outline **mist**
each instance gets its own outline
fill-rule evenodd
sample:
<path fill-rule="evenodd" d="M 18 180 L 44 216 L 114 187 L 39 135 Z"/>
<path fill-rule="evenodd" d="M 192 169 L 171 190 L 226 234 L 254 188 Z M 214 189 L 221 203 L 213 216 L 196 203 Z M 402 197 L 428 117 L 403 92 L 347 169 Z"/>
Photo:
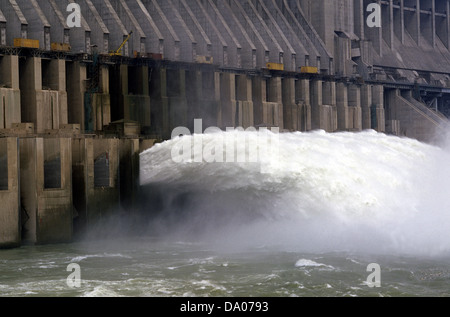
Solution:
<path fill-rule="evenodd" d="M 278 151 L 266 151 L 264 142 L 258 143 L 261 133 L 237 131 L 179 137 L 156 146 L 141 154 L 141 177 L 145 199 L 144 208 L 150 218 L 145 227 L 146 232 L 168 239 L 196 241 L 211 244 L 219 250 L 242 250 L 246 248 L 272 248 L 310 252 L 354 251 L 372 253 L 441 256 L 450 252 L 450 203 L 448 197 L 450 185 L 450 145 L 448 133 L 442 136 L 436 145 L 423 144 L 415 140 L 385 135 L 371 130 L 358 133 L 345 132 L 329 134 L 322 131 L 285 133 L 279 135 Z M 257 142 L 260 155 L 258 162 L 176 162 L 171 159 L 173 147 L 194 143 L 194 137 L 200 138 L 204 147 L 208 144 L 225 144 L 223 140 L 243 145 Z"/>

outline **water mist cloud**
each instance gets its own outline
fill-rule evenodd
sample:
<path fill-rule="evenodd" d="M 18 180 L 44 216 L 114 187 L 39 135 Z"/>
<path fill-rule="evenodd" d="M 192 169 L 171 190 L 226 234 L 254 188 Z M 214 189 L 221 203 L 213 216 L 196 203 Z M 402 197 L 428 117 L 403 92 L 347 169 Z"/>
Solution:
<path fill-rule="evenodd" d="M 161 213 L 177 223 L 175 232 L 187 232 L 224 246 L 246 246 L 271 245 L 310 251 L 324 251 L 357 250 L 371 252 L 380 252 L 441 254 L 450 251 L 450 225 L 448 191 L 450 187 L 449 148 L 424 144 L 414 140 L 389 136 L 372 131 L 329 134 L 322 131 L 306 133 L 280 133 L 279 153 L 272 157 L 270 151 L 262 159 L 265 166 L 264 173 L 250 163 L 176 163 L 169 159 L 172 148 L 179 142 L 179 138 L 164 143 L 141 154 L 141 174 L 147 183 L 163 184 L 167 188 L 160 199 L 178 201 L 177 205 L 166 201 Z M 249 140 L 249 132 L 223 132 L 203 136 L 210 141 L 216 138 L 238 137 Z M 181 202 L 173 197 L 184 197 Z"/>

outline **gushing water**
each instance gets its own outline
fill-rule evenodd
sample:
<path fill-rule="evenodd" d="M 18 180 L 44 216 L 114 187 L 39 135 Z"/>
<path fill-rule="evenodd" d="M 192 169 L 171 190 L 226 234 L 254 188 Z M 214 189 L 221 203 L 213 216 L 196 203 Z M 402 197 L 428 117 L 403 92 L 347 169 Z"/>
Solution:
<path fill-rule="evenodd" d="M 141 155 L 141 182 L 150 191 L 161 190 L 158 206 L 164 225 L 181 235 L 200 237 L 225 247 L 272 246 L 309 252 L 346 251 L 360 251 L 374 253 L 443 255 L 450 251 L 450 147 L 444 143 L 440 146 L 433 146 L 410 139 L 390 136 L 372 131 L 330 134 L 320 131 L 305 133 L 282 133 L 277 136 L 277 150 L 267 149 L 268 142 L 258 142 L 264 136 L 259 132 L 232 131 L 179 137 L 155 146 Z M 209 162 L 179 161 L 173 159 L 173 149 L 192 144 L 192 154 L 199 139 L 204 149 L 214 148 L 216 154 L 227 156 L 230 149 L 221 145 L 235 143 L 234 151 L 242 144 L 247 152 L 256 144 L 260 154 L 257 162 Z"/>

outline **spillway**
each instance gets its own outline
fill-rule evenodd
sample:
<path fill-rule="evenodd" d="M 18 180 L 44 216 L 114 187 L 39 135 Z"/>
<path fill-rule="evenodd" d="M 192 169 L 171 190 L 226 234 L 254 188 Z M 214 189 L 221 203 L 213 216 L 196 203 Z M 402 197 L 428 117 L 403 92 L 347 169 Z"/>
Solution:
<path fill-rule="evenodd" d="M 288 133 L 279 135 L 276 151 L 264 151 L 267 141 L 257 142 L 265 135 L 258 132 L 240 132 L 234 131 L 181 137 L 158 145 L 141 154 L 141 180 L 150 192 L 152 183 L 162 186 L 160 212 L 166 226 L 182 236 L 196 237 L 230 246 L 272 245 L 316 252 L 339 250 L 348 251 L 387 252 L 414 254 L 439 254 L 449 250 L 449 217 L 450 204 L 447 191 L 450 173 L 447 163 L 450 153 L 448 148 L 431 146 L 411 139 L 394 137 L 372 131 L 330 134 L 323 131 L 307 133 Z M 255 162 L 212 162 L 188 160 L 181 163 L 173 160 L 173 148 L 179 149 L 181 144 L 202 144 L 206 153 L 211 143 L 216 144 L 215 149 L 233 142 L 244 144 L 255 141 L 265 154 Z M 240 148 L 249 155 L 249 146 Z M 223 146 L 223 157 L 230 155 Z M 238 146 L 231 149 L 237 156 Z"/>

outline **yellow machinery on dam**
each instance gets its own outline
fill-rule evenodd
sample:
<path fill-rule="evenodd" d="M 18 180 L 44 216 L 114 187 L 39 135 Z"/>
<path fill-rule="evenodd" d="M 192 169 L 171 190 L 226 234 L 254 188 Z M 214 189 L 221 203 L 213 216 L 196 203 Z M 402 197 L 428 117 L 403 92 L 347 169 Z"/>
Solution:
<path fill-rule="evenodd" d="M 75 235 L 111 214 L 134 212 L 139 193 L 139 153 L 153 145 L 156 140 L 170 139 L 173 128 L 182 126 L 192 130 L 194 119 L 202 118 L 204 126 L 230 127 L 275 126 L 284 131 L 306 131 L 321 129 L 327 132 L 373 130 L 430 142 L 441 126 L 447 123 L 450 110 L 450 66 L 443 61 L 450 60 L 449 1 L 422 0 L 416 8 L 416 1 L 404 1 L 403 7 L 388 1 L 380 2 L 383 24 L 379 29 L 366 26 L 366 1 L 336 0 L 332 7 L 327 0 L 310 1 L 302 0 L 189 1 L 159 0 L 80 0 L 80 27 L 70 27 L 67 22 L 69 0 L 0 1 L 0 165 L 0 247 L 72 241 Z"/>

